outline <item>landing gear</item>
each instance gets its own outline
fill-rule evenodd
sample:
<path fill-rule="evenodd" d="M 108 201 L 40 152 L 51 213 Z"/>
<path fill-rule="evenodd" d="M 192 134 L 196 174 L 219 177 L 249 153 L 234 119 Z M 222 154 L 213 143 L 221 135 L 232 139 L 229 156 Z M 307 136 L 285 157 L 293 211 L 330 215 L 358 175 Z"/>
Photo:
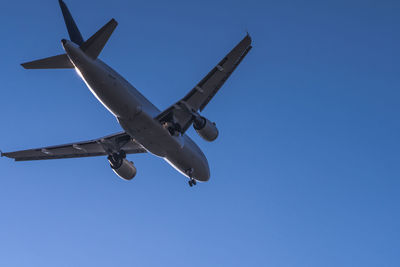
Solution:
<path fill-rule="evenodd" d="M 108 156 L 108 160 L 110 164 L 110 165 L 113 169 L 117 169 L 121 167 L 122 164 L 124 159 L 126 158 L 126 154 L 125 151 L 122 150 L 118 153 L 114 153 Z"/>
<path fill-rule="evenodd" d="M 191 178 L 188 183 L 191 188 L 193 185 L 196 185 L 196 180 L 192 178 Z"/>
<path fill-rule="evenodd" d="M 189 168 L 191 169 L 188 169 L 185 171 L 190 180 L 189 181 L 188 183 L 191 188 L 194 185 L 196 185 L 196 181 L 193 177 L 193 172 L 194 172 L 193 168 Z"/>
<path fill-rule="evenodd" d="M 164 122 L 163 125 L 163 127 L 167 129 L 169 132 L 171 136 L 179 136 L 181 134 L 182 130 L 181 126 L 177 123 L 171 122 Z"/>

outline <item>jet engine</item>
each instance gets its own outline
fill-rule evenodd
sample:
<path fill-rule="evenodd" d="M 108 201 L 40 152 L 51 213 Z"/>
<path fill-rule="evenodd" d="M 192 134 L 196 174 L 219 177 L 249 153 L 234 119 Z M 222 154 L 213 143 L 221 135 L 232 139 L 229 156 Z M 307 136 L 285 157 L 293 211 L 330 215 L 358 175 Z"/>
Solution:
<path fill-rule="evenodd" d="M 125 158 L 121 157 L 117 155 L 113 155 L 108 157 L 108 160 L 113 171 L 121 178 L 125 180 L 132 180 L 135 176 L 137 172 L 136 168 L 133 163 L 133 162 L 129 161 Z"/>
<path fill-rule="evenodd" d="M 200 117 L 195 118 L 193 126 L 197 133 L 205 140 L 210 142 L 215 140 L 218 136 L 219 133 L 215 123 L 211 122 L 207 119 L 203 117 L 199 116 Z"/>

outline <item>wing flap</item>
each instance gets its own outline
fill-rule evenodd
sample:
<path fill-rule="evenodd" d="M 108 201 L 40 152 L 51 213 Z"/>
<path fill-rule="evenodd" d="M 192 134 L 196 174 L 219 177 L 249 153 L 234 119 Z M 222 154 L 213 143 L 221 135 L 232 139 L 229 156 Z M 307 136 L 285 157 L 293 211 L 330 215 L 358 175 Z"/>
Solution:
<path fill-rule="evenodd" d="M 223 77 L 219 77 L 216 75 L 212 75 L 209 80 L 205 81 L 205 83 L 209 83 L 209 87 L 213 88 L 199 107 L 200 111 L 202 111 L 215 95 L 225 82 L 248 53 L 252 48 L 250 45 L 245 51 L 233 65 L 226 73 L 225 75 L 220 75 Z M 223 71 L 224 71 L 223 67 L 220 66 L 222 65 L 217 65 L 215 69 L 217 69 L 222 72 Z M 217 70 L 214 71 L 217 72 Z"/>

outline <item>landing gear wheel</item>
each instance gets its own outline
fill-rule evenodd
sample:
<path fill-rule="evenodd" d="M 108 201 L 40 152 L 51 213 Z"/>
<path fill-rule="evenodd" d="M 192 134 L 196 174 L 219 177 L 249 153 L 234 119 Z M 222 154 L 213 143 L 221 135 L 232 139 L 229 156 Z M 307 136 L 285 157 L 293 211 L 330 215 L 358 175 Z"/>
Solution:
<path fill-rule="evenodd" d="M 191 178 L 188 183 L 191 188 L 193 185 L 196 185 L 196 180 L 192 178 Z"/>

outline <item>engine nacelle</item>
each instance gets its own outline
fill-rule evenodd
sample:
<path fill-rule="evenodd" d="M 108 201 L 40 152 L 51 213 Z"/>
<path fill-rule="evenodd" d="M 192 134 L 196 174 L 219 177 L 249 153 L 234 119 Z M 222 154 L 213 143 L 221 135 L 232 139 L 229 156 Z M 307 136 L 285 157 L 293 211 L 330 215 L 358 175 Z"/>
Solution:
<path fill-rule="evenodd" d="M 215 123 L 211 122 L 207 119 L 203 117 L 199 117 L 194 120 L 194 125 L 193 123 L 194 128 L 199 135 L 205 140 L 210 142 L 215 140 L 218 136 L 219 133 Z"/>
<path fill-rule="evenodd" d="M 135 176 L 137 172 L 137 170 L 133 163 L 134 162 L 129 161 L 125 158 L 121 158 L 116 161 L 112 159 L 109 159 L 110 165 L 114 172 L 121 178 L 125 180 L 132 180 Z"/>

